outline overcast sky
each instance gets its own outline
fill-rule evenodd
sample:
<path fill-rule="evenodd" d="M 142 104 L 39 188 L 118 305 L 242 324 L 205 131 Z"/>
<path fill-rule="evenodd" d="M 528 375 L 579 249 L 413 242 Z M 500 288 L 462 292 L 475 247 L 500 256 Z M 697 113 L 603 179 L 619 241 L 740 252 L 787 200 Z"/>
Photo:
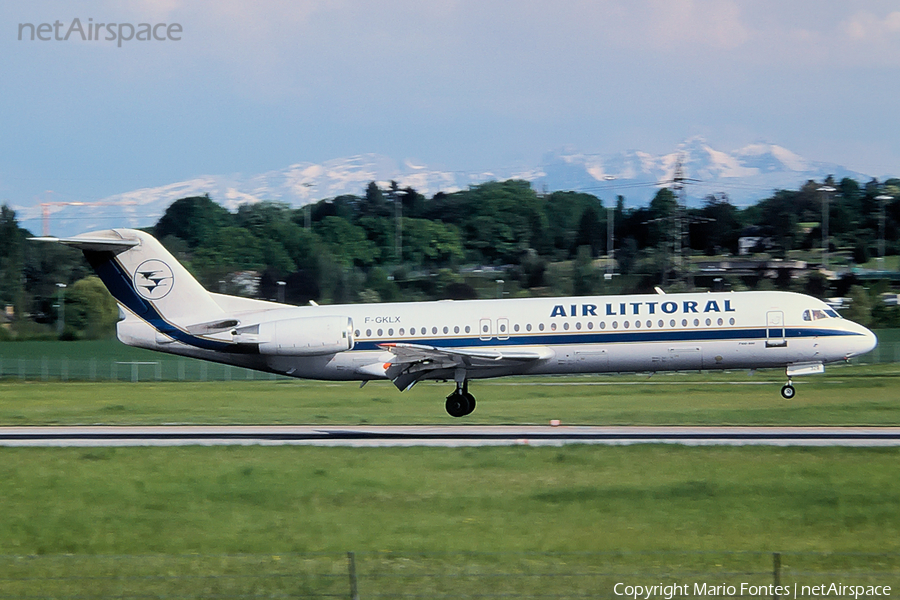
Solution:
<path fill-rule="evenodd" d="M 900 176 L 900 70 L 900 5 L 894 0 L 522 0 L 256 0 L 154 0 L 132 1 L 5 2 L 0 7 L 0 202 L 25 206 L 52 189 L 60 198 L 88 200 L 204 174 L 251 173 L 370 152 L 450 170 L 479 171 L 536 163 L 545 152 L 568 146 L 596 154 L 638 149 L 656 153 L 670 152 L 684 139 L 700 134 L 716 149 L 729 151 L 759 140 L 781 145 L 811 160 L 834 162 L 874 176 Z M 181 25 L 180 40 L 82 41 L 77 31 L 66 41 L 31 39 L 28 27 L 19 41 L 20 24 L 60 23 L 63 36 L 76 17 L 83 23 L 149 24 Z"/>

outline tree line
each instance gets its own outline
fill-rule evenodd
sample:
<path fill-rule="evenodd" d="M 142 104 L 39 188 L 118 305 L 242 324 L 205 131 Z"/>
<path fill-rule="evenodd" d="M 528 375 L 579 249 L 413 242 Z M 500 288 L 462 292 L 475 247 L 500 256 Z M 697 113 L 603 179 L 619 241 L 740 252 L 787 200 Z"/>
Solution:
<path fill-rule="evenodd" d="M 245 204 L 232 213 L 207 196 L 186 197 L 173 202 L 150 230 L 208 289 L 300 304 L 308 302 L 337 303 L 512 296 L 647 292 L 664 282 L 676 290 L 688 285 L 675 270 L 679 243 L 696 256 L 737 255 L 741 238 L 758 241 L 752 251 L 758 257 L 785 258 L 821 250 L 823 193 L 828 193 L 830 250 L 847 262 L 862 265 L 879 252 L 882 238 L 886 255 L 900 255 L 900 179 L 861 183 L 849 178 L 837 182 L 830 178 L 821 183 L 809 181 L 797 190 L 779 190 L 747 208 L 736 207 L 724 194 L 707 196 L 699 207 L 681 210 L 674 191 L 662 187 L 646 207 L 626 208 L 624 196 L 605 201 L 591 194 L 565 190 L 541 195 L 523 180 L 494 181 L 427 198 L 414 189 L 392 183 L 384 189 L 371 181 L 361 195 L 341 195 L 299 208 L 276 202 Z M 12 317 L 14 327 L 0 328 L 0 336 L 54 335 L 60 297 L 65 300 L 66 337 L 96 337 L 110 331 L 116 319 L 116 306 L 78 252 L 57 245 L 26 242 L 31 233 L 20 227 L 10 207 L 0 207 L 0 303 Z M 872 325 L 900 325 L 900 318 L 877 302 L 877 293 L 890 290 L 886 282 L 861 287 L 852 274 L 835 282 L 813 272 L 800 277 L 771 280 L 760 274 L 720 278 L 715 285 L 733 289 L 783 288 L 824 296 L 854 293 L 869 310 L 858 318 Z M 614 242 L 614 278 L 604 278 L 610 234 Z M 695 284 L 711 288 L 713 283 L 695 280 Z"/>

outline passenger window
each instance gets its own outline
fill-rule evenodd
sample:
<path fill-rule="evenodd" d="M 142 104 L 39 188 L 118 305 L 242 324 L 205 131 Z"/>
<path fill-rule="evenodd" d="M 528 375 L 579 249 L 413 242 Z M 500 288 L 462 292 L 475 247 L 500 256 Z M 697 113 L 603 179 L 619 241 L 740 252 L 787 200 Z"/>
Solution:
<path fill-rule="evenodd" d="M 567 321 L 563 326 L 564 330 L 569 330 L 569 324 Z"/>
<path fill-rule="evenodd" d="M 372 333 L 371 329 L 367 329 L 366 331 L 366 335 L 367 337 L 371 337 Z"/>
<path fill-rule="evenodd" d="M 391 336 L 395 335 L 394 334 L 394 331 L 391 327 L 388 331 L 388 335 Z"/>
<path fill-rule="evenodd" d="M 383 336 L 383 331 L 382 329 L 378 329 L 377 331 L 377 335 L 380 337 Z"/>
<path fill-rule="evenodd" d="M 432 327 L 432 334 L 435 335 L 438 333 L 438 328 L 436 327 Z"/>
<path fill-rule="evenodd" d="M 465 331 L 467 334 L 470 333 L 471 329 L 470 326 L 467 325 L 465 328 Z"/>
<path fill-rule="evenodd" d="M 612 327 L 613 329 L 617 329 L 618 327 L 618 323 L 617 321 L 613 321 L 612 323 Z"/>
<path fill-rule="evenodd" d="M 514 330 L 515 332 L 519 332 L 520 330 L 520 328 L 519 324 L 515 324 L 514 326 Z"/>
<path fill-rule="evenodd" d="M 700 325 L 700 323 L 699 319 L 695 318 L 693 321 L 693 325 L 696 327 Z"/>
<path fill-rule="evenodd" d="M 449 332 L 449 328 L 446 326 L 443 327 L 443 332 L 444 334 L 448 334 Z"/>
<path fill-rule="evenodd" d="M 545 327 L 546 326 L 542 323 L 539 324 L 539 329 L 540 331 L 544 331 Z"/>
<path fill-rule="evenodd" d="M 670 327 L 674 328 L 675 326 L 676 328 L 676 322 L 673 318 L 671 321 L 670 319 Z"/>
<path fill-rule="evenodd" d="M 587 328 L 588 330 L 592 330 L 593 328 L 593 322 L 588 322 L 587 324 Z"/>
<path fill-rule="evenodd" d="M 663 320 L 659 320 L 658 323 L 658 327 L 663 328 L 664 326 L 664 322 Z"/>
<path fill-rule="evenodd" d="M 600 329 L 605 329 L 606 325 L 605 322 L 601 322 L 599 325 Z"/>
<path fill-rule="evenodd" d="M 629 321 L 625 321 L 623 324 L 623 327 L 626 329 L 628 329 L 630 325 L 630 323 Z"/>
<path fill-rule="evenodd" d="M 459 326 L 455 326 L 454 329 L 454 333 L 457 334 L 458 334 L 460 330 Z"/>
<path fill-rule="evenodd" d="M 635 326 L 636 328 L 640 328 L 641 326 L 641 322 L 638 320 L 635 321 Z"/>
<path fill-rule="evenodd" d="M 729 323 L 730 325 L 734 325 L 735 324 L 735 320 L 732 316 L 732 318 L 730 318 Z"/>
<path fill-rule="evenodd" d="M 723 319 L 720 317 L 719 319 L 718 317 L 717 324 L 720 326 L 722 326 L 724 323 Z"/>
<path fill-rule="evenodd" d="M 528 332 L 532 331 L 532 326 L 530 323 L 526 325 L 526 331 L 528 331 Z"/>
<path fill-rule="evenodd" d="M 651 328 L 652 326 L 652 322 L 651 320 L 647 320 L 646 322 L 646 326 L 647 328 Z"/>
<path fill-rule="evenodd" d="M 355 337 L 360 337 L 360 330 L 355 330 Z"/>
<path fill-rule="evenodd" d="M 554 321 L 554 323 L 551 323 L 551 330 L 556 331 L 557 327 L 557 325 Z"/>

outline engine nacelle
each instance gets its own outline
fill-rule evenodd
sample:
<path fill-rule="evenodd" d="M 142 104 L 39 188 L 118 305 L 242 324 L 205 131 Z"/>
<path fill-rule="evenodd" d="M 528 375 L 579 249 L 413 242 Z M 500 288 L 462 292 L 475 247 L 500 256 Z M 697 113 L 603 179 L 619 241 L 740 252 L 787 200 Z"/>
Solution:
<path fill-rule="evenodd" d="M 330 316 L 326 317 L 308 317 L 282 320 L 263 323 L 259 324 L 259 353 L 267 355 L 300 356 L 309 356 L 331 354 L 352 349 L 354 345 L 352 320 L 348 317 Z"/>

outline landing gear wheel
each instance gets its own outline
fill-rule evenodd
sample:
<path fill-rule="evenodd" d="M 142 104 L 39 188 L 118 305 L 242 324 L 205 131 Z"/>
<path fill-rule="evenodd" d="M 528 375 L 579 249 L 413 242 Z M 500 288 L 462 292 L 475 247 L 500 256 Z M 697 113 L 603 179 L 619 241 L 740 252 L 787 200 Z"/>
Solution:
<path fill-rule="evenodd" d="M 791 399 L 796 395 L 795 388 L 790 384 L 785 384 L 781 389 L 781 395 L 786 399 Z"/>
<path fill-rule="evenodd" d="M 464 383 L 456 389 L 447 398 L 446 408 L 451 417 L 463 417 L 471 413 L 475 408 L 475 396 L 469 393 L 468 385 Z"/>
<path fill-rule="evenodd" d="M 467 392 L 462 395 L 464 396 L 468 406 L 466 414 L 471 414 L 475 410 L 476 402 L 475 397 L 470 393 Z"/>
<path fill-rule="evenodd" d="M 461 417 L 469 414 L 469 403 L 463 394 L 457 392 L 453 392 L 447 397 L 445 407 L 449 415 L 455 417 Z"/>

